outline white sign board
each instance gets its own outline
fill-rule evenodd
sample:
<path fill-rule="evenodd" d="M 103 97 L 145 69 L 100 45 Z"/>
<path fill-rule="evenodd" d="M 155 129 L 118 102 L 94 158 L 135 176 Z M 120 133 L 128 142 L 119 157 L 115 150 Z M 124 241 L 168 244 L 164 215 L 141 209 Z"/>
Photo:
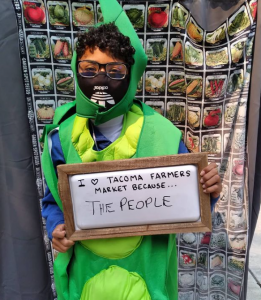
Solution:
<path fill-rule="evenodd" d="M 70 175 L 69 179 L 75 226 L 76 230 L 134 225 L 155 224 L 186 222 L 197 222 L 200 218 L 199 186 L 197 165 L 183 165 L 181 166 L 174 166 L 106 172 L 107 173 L 96 173 L 76 175 Z"/>

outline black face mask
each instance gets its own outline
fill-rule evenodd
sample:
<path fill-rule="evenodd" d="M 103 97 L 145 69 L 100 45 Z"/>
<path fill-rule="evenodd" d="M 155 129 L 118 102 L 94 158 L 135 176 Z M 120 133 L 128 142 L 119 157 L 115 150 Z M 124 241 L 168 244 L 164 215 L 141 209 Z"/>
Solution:
<path fill-rule="evenodd" d="M 128 89 L 129 85 L 129 74 L 122 80 L 118 80 L 112 79 L 107 76 L 106 72 L 100 72 L 97 76 L 93 78 L 89 78 L 83 77 L 77 73 L 78 83 L 80 88 L 83 93 L 92 101 L 100 105 L 105 107 L 106 111 L 112 107 L 121 101 L 126 93 Z"/>

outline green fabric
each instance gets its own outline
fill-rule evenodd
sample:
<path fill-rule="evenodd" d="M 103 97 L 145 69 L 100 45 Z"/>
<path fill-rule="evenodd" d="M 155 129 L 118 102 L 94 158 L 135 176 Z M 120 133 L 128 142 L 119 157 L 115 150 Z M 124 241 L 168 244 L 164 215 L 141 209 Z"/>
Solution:
<path fill-rule="evenodd" d="M 54 263 L 54 269 L 55 283 L 58 296 L 58 300 L 79 300 L 83 289 L 86 282 L 103 270 L 108 268 L 112 265 L 116 265 L 130 272 L 135 272 L 141 276 L 145 281 L 152 300 L 178 300 L 177 277 L 177 263 L 176 250 L 175 235 L 160 235 L 158 236 L 144 236 L 141 244 L 132 254 L 125 258 L 111 260 L 98 256 L 85 248 L 80 243 L 76 243 L 75 246 L 65 253 L 59 253 Z M 92 299 L 100 299 L 95 297 Z"/>
<path fill-rule="evenodd" d="M 105 300 L 109 299 L 118 300 L 126 299 L 127 300 L 149 300 L 151 299 L 147 289 L 146 284 L 142 278 L 138 274 L 134 272 L 129 272 L 123 269 L 116 266 L 111 266 L 106 270 L 102 271 L 86 282 L 80 300 L 90 300 L 94 299 Z"/>
<path fill-rule="evenodd" d="M 98 125 L 116 117 L 122 115 L 128 111 L 132 105 L 136 93 L 137 85 L 145 69 L 147 62 L 147 57 L 136 33 L 133 27 L 118 1 L 112 0 L 100 0 L 101 9 L 103 14 L 104 23 L 116 22 L 115 23 L 121 33 L 129 37 L 132 45 L 136 51 L 134 55 L 135 64 L 131 67 L 129 88 L 123 99 L 109 110 L 105 111 L 99 111 L 104 108 L 98 104 L 93 102 L 83 94 L 79 87 L 77 79 L 77 55 L 75 51 L 71 63 L 71 67 L 74 73 L 74 77 L 76 82 L 76 111 L 78 116 L 88 118 L 93 118 L 95 121 L 94 125 Z"/>
<path fill-rule="evenodd" d="M 84 247 L 100 257 L 111 259 L 121 259 L 126 257 L 132 254 L 140 245 L 142 241 L 142 237 L 140 236 L 132 236 L 134 237 L 118 238 L 107 239 L 91 240 L 87 240 L 81 241 L 81 243 Z"/>
<path fill-rule="evenodd" d="M 163 300 L 170 299 L 172 300 L 177 299 L 177 264 L 175 235 L 165 235 L 163 236 L 145 236 L 140 244 L 139 238 L 125 238 L 126 244 L 124 248 L 119 248 L 120 239 L 103 240 L 86 242 L 85 247 L 79 242 L 66 254 L 60 253 L 55 261 L 54 267 L 56 288 L 58 292 L 59 300 L 78 300 L 84 285 L 87 281 L 106 268 L 109 268 L 112 264 L 123 268 L 130 272 L 135 272 L 141 276 L 146 282 L 151 299 L 156 299 Z M 180 131 L 174 127 L 171 123 L 146 105 L 136 102 L 142 108 L 144 116 L 143 126 L 142 127 L 135 157 L 141 157 L 158 155 L 173 154 L 177 153 L 181 135 Z M 72 132 L 75 116 L 72 116 L 60 125 L 59 134 L 62 146 L 67 163 L 77 162 L 82 161 L 73 144 L 68 137 L 68 132 Z M 158 135 L 158 129 L 164 129 L 167 135 Z M 148 138 L 144 135 L 150 134 Z"/>

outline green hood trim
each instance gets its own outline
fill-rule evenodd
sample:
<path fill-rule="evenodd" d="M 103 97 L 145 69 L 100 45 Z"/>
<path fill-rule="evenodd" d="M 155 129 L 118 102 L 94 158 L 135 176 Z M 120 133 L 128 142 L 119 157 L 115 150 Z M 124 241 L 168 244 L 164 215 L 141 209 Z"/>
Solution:
<path fill-rule="evenodd" d="M 113 21 L 122 34 L 129 37 L 132 45 L 136 51 L 133 57 L 135 61 L 134 65 L 132 65 L 130 73 L 130 81 L 128 90 L 122 100 L 110 109 L 106 111 L 102 111 L 104 108 L 96 103 L 92 102 L 89 98 L 85 96 L 79 87 L 77 77 L 77 55 L 75 50 L 72 58 L 71 67 L 73 71 L 76 84 L 76 112 L 78 116 L 82 117 L 95 119 L 95 125 L 101 124 L 125 113 L 129 110 L 133 103 L 137 88 L 138 83 L 144 71 L 147 64 L 147 57 L 139 39 L 132 25 L 127 16 L 118 2 L 114 0 L 101 0 L 99 1 L 104 19 L 104 25 Z M 95 26 L 101 25 L 99 24 Z"/>

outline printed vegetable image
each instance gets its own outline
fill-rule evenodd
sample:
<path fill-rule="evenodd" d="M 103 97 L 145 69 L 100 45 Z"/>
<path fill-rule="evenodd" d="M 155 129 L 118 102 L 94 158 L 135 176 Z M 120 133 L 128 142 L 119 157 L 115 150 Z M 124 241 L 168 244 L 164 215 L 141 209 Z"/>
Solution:
<path fill-rule="evenodd" d="M 49 5 L 49 20 L 51 25 L 61 25 L 68 26 L 69 24 L 69 12 L 67 7 L 63 5 L 55 4 L 57 5 Z"/>
<path fill-rule="evenodd" d="M 147 43 L 147 50 L 146 52 L 148 56 L 148 59 L 154 61 L 162 61 L 166 60 L 167 50 L 167 45 L 166 40 L 148 40 Z"/>
<path fill-rule="evenodd" d="M 179 273 L 179 284 L 184 287 L 186 286 L 190 286 L 194 284 L 194 275 L 191 271 L 191 273 Z"/>
<path fill-rule="evenodd" d="M 228 264 L 228 269 L 232 272 L 234 272 L 243 273 L 244 269 L 244 265 L 245 265 L 244 261 L 241 261 L 234 258 L 230 258 L 232 259 L 229 259 Z"/>
<path fill-rule="evenodd" d="M 202 148 L 202 152 L 208 152 L 219 153 L 220 151 L 221 142 L 220 139 L 220 135 L 219 137 L 215 136 L 204 136 L 203 139 Z"/>
<path fill-rule="evenodd" d="M 76 26 L 80 26 L 93 25 L 94 23 L 94 13 L 91 8 L 87 6 L 82 6 L 84 7 L 79 7 L 73 11 L 73 24 Z"/>
<path fill-rule="evenodd" d="M 53 54 L 55 59 L 71 59 L 72 57 L 72 51 L 71 46 L 67 39 L 66 39 L 60 38 L 62 39 L 55 40 L 55 45 L 52 45 Z"/>
<path fill-rule="evenodd" d="M 38 104 L 39 109 L 37 111 L 37 119 L 42 120 L 52 120 L 54 116 L 54 109 L 52 104 Z"/>
<path fill-rule="evenodd" d="M 252 37 L 248 39 L 246 45 L 246 54 L 247 56 L 251 56 L 252 55 L 252 51 L 253 47 L 254 37 Z"/>
<path fill-rule="evenodd" d="M 99 23 L 104 21 L 101 9 L 101 8 L 98 4 L 97 9 L 97 22 Z"/>
<path fill-rule="evenodd" d="M 241 58 L 243 57 L 243 53 L 245 46 L 245 41 L 240 41 L 235 44 L 231 45 L 231 54 L 232 62 L 237 63 L 238 63 Z"/>
<path fill-rule="evenodd" d="M 228 82 L 227 92 L 231 94 L 242 89 L 244 79 L 243 77 L 243 73 L 241 72 L 239 73 L 233 73 L 230 77 L 229 84 Z"/>
<path fill-rule="evenodd" d="M 186 145 L 189 150 L 195 153 L 199 152 L 199 138 L 198 136 L 194 136 L 190 133 L 188 131 L 187 136 Z"/>
<path fill-rule="evenodd" d="M 195 256 L 195 254 L 193 253 L 182 251 L 181 250 L 180 257 L 180 265 L 185 266 L 194 266 L 196 261 Z"/>
<path fill-rule="evenodd" d="M 210 243 L 210 247 L 215 248 L 226 248 L 226 237 L 225 233 L 220 233 L 218 234 L 212 234 L 211 237 Z"/>
<path fill-rule="evenodd" d="M 206 42 L 210 43 L 208 44 L 213 44 L 213 45 L 221 41 L 226 38 L 225 30 L 225 26 L 222 26 L 220 27 L 213 32 L 211 33 L 206 34 Z"/>
<path fill-rule="evenodd" d="M 194 98 L 201 97 L 202 95 L 202 80 L 201 78 L 193 79 L 188 79 L 187 77 L 187 84 L 186 93 L 188 97 L 196 97 Z"/>
<path fill-rule="evenodd" d="M 125 11 L 127 15 L 130 20 L 130 21 L 135 29 L 139 29 L 144 27 L 144 14 L 143 10 L 136 8 L 128 8 L 130 9 L 126 9 Z"/>
<path fill-rule="evenodd" d="M 200 123 L 200 111 L 195 111 L 188 109 L 188 114 L 187 119 L 188 117 L 188 123 L 191 127 L 195 128 L 199 127 Z"/>
<path fill-rule="evenodd" d="M 165 75 L 161 74 L 148 74 L 148 76 L 146 79 L 145 85 L 145 89 L 147 92 L 154 93 L 164 92 L 165 90 Z"/>
<path fill-rule="evenodd" d="M 206 89 L 205 91 L 206 97 L 210 98 L 213 97 L 220 97 L 224 95 L 225 91 L 225 83 L 226 79 L 225 78 L 217 77 L 217 79 L 214 79 L 214 77 L 209 77 L 211 78 L 207 78 L 206 83 Z"/>
<path fill-rule="evenodd" d="M 31 37 L 29 40 L 29 47 L 28 52 L 30 57 L 33 58 L 48 58 L 50 57 L 50 53 L 49 46 L 47 41 L 47 37 L 38 37 L 34 36 L 36 37 Z"/>
<path fill-rule="evenodd" d="M 233 293 L 238 296 L 240 294 L 241 286 L 239 283 L 235 282 L 234 281 L 230 279 L 228 285 L 228 287 L 232 292 Z"/>
<path fill-rule="evenodd" d="M 180 237 L 182 242 L 189 245 L 193 245 L 196 241 L 196 237 L 195 233 L 182 233 Z"/>
<path fill-rule="evenodd" d="M 34 2 L 26 1 L 23 2 L 23 6 L 24 16 L 25 22 L 35 24 L 44 24 L 46 23 L 46 19 L 45 12 L 44 4 L 42 3 L 40 7 Z"/>
<path fill-rule="evenodd" d="M 186 42 L 185 51 L 185 63 L 189 65 L 202 66 L 203 64 L 203 54 L 202 50 L 194 48 L 193 46 L 187 43 Z"/>
<path fill-rule="evenodd" d="M 243 11 L 239 12 L 233 20 L 228 27 L 228 33 L 231 37 L 232 36 L 246 28 L 250 25 L 250 20 L 246 10 L 245 8 Z"/>
<path fill-rule="evenodd" d="M 225 227 L 226 223 L 227 216 L 226 212 L 222 211 L 223 212 L 216 212 L 214 222 L 214 227 L 218 228 L 219 227 Z"/>
<path fill-rule="evenodd" d="M 230 123 L 233 122 L 237 111 L 238 105 L 236 104 L 232 105 L 227 105 L 225 111 L 225 121 L 226 123 Z"/>
<path fill-rule="evenodd" d="M 170 48 L 170 60 L 173 61 L 183 61 L 183 51 L 182 42 L 178 41 L 176 42 L 174 48 L 172 45 Z M 174 45 L 174 42 L 173 43 Z"/>
<path fill-rule="evenodd" d="M 250 4 L 250 9 L 251 15 L 254 21 L 256 19 L 257 11 L 257 1 L 251 1 Z"/>
<path fill-rule="evenodd" d="M 171 25 L 174 27 L 185 28 L 185 24 L 188 16 L 188 13 L 184 12 L 186 11 L 181 8 L 182 7 L 176 6 L 175 7 L 173 10 Z"/>
<path fill-rule="evenodd" d="M 244 162 L 241 160 L 235 160 L 234 162 L 234 166 L 232 170 L 232 172 L 236 175 L 242 176 L 244 173 Z"/>
<path fill-rule="evenodd" d="M 228 64 L 228 53 L 226 48 L 225 50 L 219 51 L 208 51 L 206 54 L 206 65 L 209 66 L 215 66 L 219 65 Z"/>
<path fill-rule="evenodd" d="M 205 110 L 203 122 L 203 126 L 208 128 L 209 127 L 214 127 L 219 126 L 220 122 L 221 124 L 222 116 L 221 109 L 219 108 L 217 109 L 209 110 Z"/>
<path fill-rule="evenodd" d="M 243 229 L 246 225 L 245 212 L 244 208 L 242 211 L 242 209 L 240 210 L 235 210 L 237 211 L 230 210 L 230 222 L 229 226 L 234 229 Z"/>
<path fill-rule="evenodd" d="M 165 6 L 163 7 L 149 7 L 148 23 L 151 28 L 159 28 L 166 27 L 168 22 L 168 11 L 167 9 L 163 10 L 165 7 Z"/>
<path fill-rule="evenodd" d="M 198 264 L 202 266 L 207 267 L 207 253 L 205 252 L 200 252 L 198 256 Z"/>
<path fill-rule="evenodd" d="M 245 250 L 246 248 L 246 235 L 244 234 L 232 234 L 234 235 L 229 235 L 229 241 L 230 247 L 231 249 L 240 250 Z"/>
<path fill-rule="evenodd" d="M 212 258 L 211 263 L 211 267 L 213 268 L 218 267 L 223 265 L 223 263 L 224 257 L 218 254 L 217 254 Z"/>
<path fill-rule="evenodd" d="M 51 72 L 44 71 L 40 71 L 36 73 L 33 73 L 32 80 L 34 89 L 37 90 L 52 90 L 53 88 L 53 79 L 51 73 Z"/>
<path fill-rule="evenodd" d="M 58 90 L 73 91 L 74 89 L 74 82 L 73 77 L 68 74 L 62 73 L 57 72 L 56 79 L 56 86 Z"/>
<path fill-rule="evenodd" d="M 185 120 L 185 107 L 182 105 L 171 103 L 171 105 L 169 104 L 167 112 L 167 117 L 170 121 L 175 122 L 184 122 Z"/>
<path fill-rule="evenodd" d="M 241 130 L 239 129 L 235 131 L 234 138 L 233 143 L 234 141 L 234 146 L 236 149 L 240 149 L 244 148 L 245 144 L 245 130 Z"/>
<path fill-rule="evenodd" d="M 185 93 L 186 87 L 186 85 L 185 80 L 183 75 L 178 75 L 170 74 L 169 78 L 168 91 L 171 92 L 176 92 Z"/>
<path fill-rule="evenodd" d="M 187 32 L 190 38 L 196 42 L 201 42 L 203 39 L 203 34 L 201 30 L 200 30 L 198 26 L 197 26 L 191 22 L 190 21 L 187 25 Z"/>
<path fill-rule="evenodd" d="M 214 287 L 219 288 L 221 288 L 225 286 L 224 280 L 225 281 L 224 277 L 219 275 L 214 275 L 211 279 L 211 287 L 216 288 Z"/>

